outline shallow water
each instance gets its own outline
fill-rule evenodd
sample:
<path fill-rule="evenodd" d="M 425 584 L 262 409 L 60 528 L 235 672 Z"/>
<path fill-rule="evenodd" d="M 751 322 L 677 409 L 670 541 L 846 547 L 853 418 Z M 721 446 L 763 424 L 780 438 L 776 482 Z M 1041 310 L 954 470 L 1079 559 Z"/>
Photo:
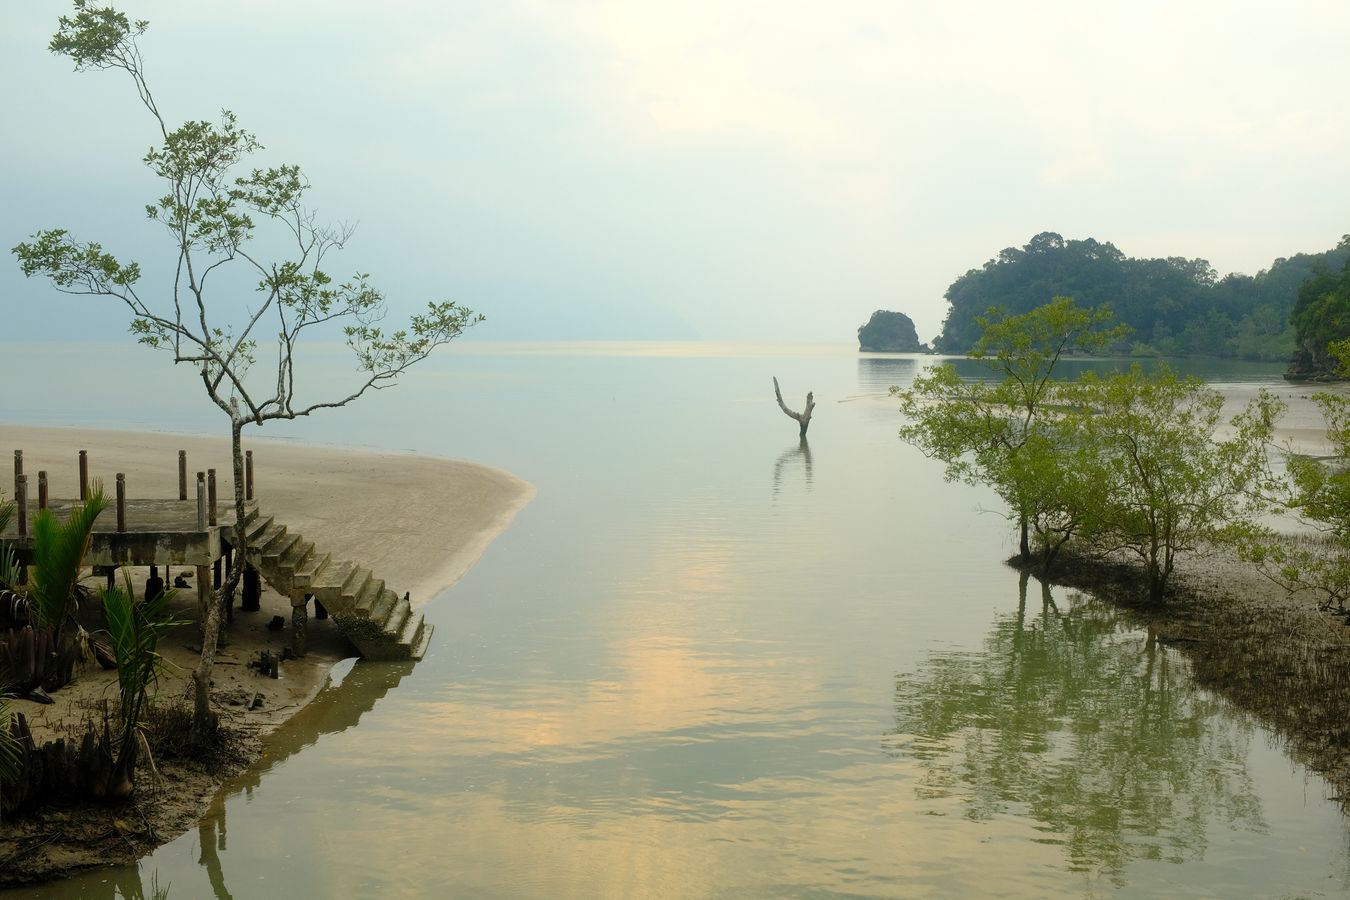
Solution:
<path fill-rule="evenodd" d="M 1000 563 L 1013 549 L 993 496 L 942 480 L 941 468 L 900 442 L 888 385 L 908 382 L 927 359 L 850 353 L 847 348 L 681 345 L 462 346 L 369 404 L 270 433 L 341 444 L 359 422 L 360 443 L 471 459 L 506 468 L 537 484 L 539 495 L 458 586 L 429 605 L 437 642 L 416 667 L 359 663 L 271 743 L 262 763 L 218 798 L 204 824 L 135 866 L 104 870 L 30 892 L 30 896 L 135 896 L 154 877 L 178 896 L 446 896 L 483 898 L 1112 896 L 1129 897 L 1341 896 L 1350 890 L 1346 824 L 1321 780 L 1292 764 L 1263 728 L 1190 683 L 1183 660 L 1121 624 L 1109 608 L 1073 593 L 1026 583 Z M 156 410 L 111 411 L 92 400 L 78 409 L 60 379 L 0 419 L 57 423 L 42 410 L 61 407 L 66 422 L 209 431 L 217 425 L 186 382 L 166 384 Z M 772 401 L 772 375 L 796 408 L 809 387 L 818 403 L 808 446 Z M 1226 369 L 1234 398 L 1278 381 L 1278 366 Z M 164 362 L 132 350 L 112 369 L 132 379 Z"/>

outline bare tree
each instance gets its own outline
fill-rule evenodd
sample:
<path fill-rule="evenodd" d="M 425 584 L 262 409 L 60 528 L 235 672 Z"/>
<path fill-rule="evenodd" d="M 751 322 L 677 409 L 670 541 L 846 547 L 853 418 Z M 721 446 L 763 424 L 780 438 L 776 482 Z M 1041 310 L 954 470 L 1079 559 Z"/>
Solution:
<path fill-rule="evenodd" d="M 789 408 L 784 402 L 776 376 L 773 380 L 777 402 L 780 408 L 786 415 L 799 423 L 800 431 L 800 437 L 805 439 L 813 411 L 815 405 L 812 392 L 808 392 L 806 399 L 806 404 L 802 412 L 797 412 Z"/>
<path fill-rule="evenodd" d="M 432 301 L 404 327 L 388 333 L 379 326 L 387 312 L 385 298 L 362 273 L 337 282 L 324 267 L 330 254 L 342 249 L 352 234 L 351 226 L 324 226 L 304 201 L 309 184 L 297 165 L 246 169 L 245 164 L 261 147 L 254 135 L 238 127 L 234 114 L 223 110 L 219 122 L 190 121 L 171 131 L 151 94 L 137 40 L 149 25 L 113 9 L 74 0 L 74 16 L 62 18 L 48 49 L 74 60 L 76 71 L 119 69 L 130 75 L 141 102 L 157 126 L 160 142 L 143 159 L 163 184 L 164 193 L 144 210 L 168 232 L 177 259 L 172 283 L 142 292 L 138 263 L 121 263 L 98 243 L 74 240 L 64 229 L 40 231 L 13 249 L 26 276 L 45 275 L 61 292 L 109 297 L 124 304 L 131 315 L 130 329 L 142 344 L 171 352 L 174 363 L 195 366 L 207 396 L 230 420 L 237 541 L 245 541 L 242 431 L 246 425 L 304 417 L 319 410 L 346 406 L 366 393 L 392 385 L 401 374 L 483 317 L 451 301 Z M 296 399 L 296 352 L 303 335 L 340 329 L 355 356 L 356 373 L 351 384 L 325 399 Z M 207 610 L 201 659 L 194 673 L 195 726 L 199 737 L 215 726 L 209 703 L 209 686 L 224 599 L 233 596 L 243 566 L 236 566 Z M 249 375 L 267 340 L 276 339 L 266 354 L 275 363 L 275 375 Z M 254 248 L 255 235 L 268 247 L 289 246 L 284 258 L 272 258 Z"/>

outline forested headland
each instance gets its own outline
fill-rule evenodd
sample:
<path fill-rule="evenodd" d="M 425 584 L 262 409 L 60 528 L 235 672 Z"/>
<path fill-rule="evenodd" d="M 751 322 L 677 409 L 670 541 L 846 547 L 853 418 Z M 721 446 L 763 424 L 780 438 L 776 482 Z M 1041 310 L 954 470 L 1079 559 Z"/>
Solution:
<path fill-rule="evenodd" d="M 1021 315 L 1048 303 L 1053 296 L 1073 296 L 1081 309 L 1109 305 L 1117 321 L 1131 327 L 1129 337 L 1111 348 L 1111 352 L 1139 356 L 1209 356 L 1288 362 L 1297 348 L 1311 353 L 1310 367 L 1325 361 L 1326 342 L 1350 337 L 1350 234 L 1333 249 L 1281 258 L 1255 275 L 1231 274 L 1221 277 L 1206 259 L 1129 257 L 1112 244 L 1091 239 L 1067 240 L 1057 233 L 1043 231 L 1021 248 L 1010 248 L 955 280 L 944 295 L 951 307 L 934 347 L 940 353 L 964 354 L 979 340 L 983 329 L 978 319 L 994 306 L 1007 315 Z"/>

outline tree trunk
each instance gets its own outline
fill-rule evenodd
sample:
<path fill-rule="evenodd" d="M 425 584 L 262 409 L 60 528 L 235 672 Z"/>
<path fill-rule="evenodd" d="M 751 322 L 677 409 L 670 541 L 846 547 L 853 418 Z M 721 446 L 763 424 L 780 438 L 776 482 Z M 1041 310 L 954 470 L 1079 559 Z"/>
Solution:
<path fill-rule="evenodd" d="M 1019 551 L 1021 561 L 1024 565 L 1029 562 L 1031 558 L 1031 553 L 1029 541 L 1029 522 L 1027 516 L 1023 515 L 1019 519 L 1020 530 Z"/>
<path fill-rule="evenodd" d="M 799 413 L 787 407 L 782 397 L 776 375 L 773 380 L 777 402 L 781 409 L 785 414 L 799 423 L 799 434 L 801 438 L 805 439 L 814 407 L 813 392 L 808 392 L 806 399 L 806 405 L 803 411 Z"/>
<path fill-rule="evenodd" d="M 201 655 L 192 676 L 194 699 L 193 737 L 199 742 L 205 741 L 215 732 L 216 718 L 210 706 L 210 681 L 220 633 L 223 604 L 236 590 L 246 557 L 244 461 L 242 442 L 243 421 L 233 418 L 231 423 L 233 484 L 234 492 L 236 557 L 239 562 L 234 566 L 218 594 L 207 603 Z"/>

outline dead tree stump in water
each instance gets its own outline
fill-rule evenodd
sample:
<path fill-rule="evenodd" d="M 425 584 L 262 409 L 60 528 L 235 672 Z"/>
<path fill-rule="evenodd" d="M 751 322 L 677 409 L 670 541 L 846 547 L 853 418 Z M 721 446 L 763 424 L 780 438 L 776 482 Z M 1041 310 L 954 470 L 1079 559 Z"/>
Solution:
<path fill-rule="evenodd" d="M 777 402 L 781 410 L 789 417 L 797 421 L 800 427 L 800 436 L 805 439 L 814 407 L 813 392 L 807 392 L 805 409 L 799 413 L 789 408 L 784 402 L 778 382 L 775 375 L 773 380 Z"/>

